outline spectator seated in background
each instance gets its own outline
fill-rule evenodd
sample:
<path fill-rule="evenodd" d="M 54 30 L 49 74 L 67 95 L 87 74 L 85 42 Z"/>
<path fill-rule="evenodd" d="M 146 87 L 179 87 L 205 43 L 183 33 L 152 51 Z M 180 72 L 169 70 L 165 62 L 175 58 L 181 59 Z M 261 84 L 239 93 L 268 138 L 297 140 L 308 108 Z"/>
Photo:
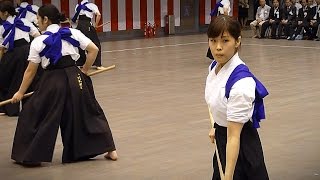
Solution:
<path fill-rule="evenodd" d="M 308 38 L 309 40 L 311 37 L 310 24 L 309 13 L 311 9 L 309 5 L 308 7 L 307 0 L 302 0 L 301 2 L 302 6 L 299 10 L 297 22 L 297 26 L 296 31 L 295 30 L 293 37 L 294 35 L 295 39 L 303 39 L 304 31 L 305 31 Z M 308 0 L 311 2 L 312 2 L 312 0 Z"/>
<path fill-rule="evenodd" d="M 294 31 L 297 25 L 296 18 L 296 7 L 292 4 L 291 0 L 285 0 L 285 8 L 284 8 L 282 16 L 278 30 L 278 35 L 277 39 L 281 38 L 283 31 L 284 33 L 284 37 L 288 39 L 294 39 L 293 35 L 294 33 Z"/>
<path fill-rule="evenodd" d="M 265 36 L 267 28 L 271 26 L 271 38 L 274 39 L 276 38 L 276 32 L 280 22 L 281 18 L 281 16 L 283 9 L 279 7 L 279 0 L 274 0 L 273 2 L 273 6 L 270 10 L 269 16 L 267 20 L 262 24 L 261 31 L 261 38 L 265 38 Z"/>
<path fill-rule="evenodd" d="M 266 5 L 266 1 L 264 0 L 259 0 L 259 2 L 260 6 L 258 7 L 256 15 L 256 19 L 252 22 L 251 21 L 250 26 L 253 32 L 253 38 L 261 37 L 260 36 L 260 30 L 263 23 L 268 19 L 270 10 L 271 8 L 270 6 Z M 257 31 L 258 28 L 258 33 Z"/>
<path fill-rule="evenodd" d="M 312 39 L 315 39 L 320 38 L 318 35 L 317 37 L 318 27 L 320 23 L 320 0 L 316 0 L 317 5 L 311 8 L 310 11 L 310 17 L 309 15 L 310 21 L 310 25 L 312 29 L 312 31 L 311 35 Z"/>

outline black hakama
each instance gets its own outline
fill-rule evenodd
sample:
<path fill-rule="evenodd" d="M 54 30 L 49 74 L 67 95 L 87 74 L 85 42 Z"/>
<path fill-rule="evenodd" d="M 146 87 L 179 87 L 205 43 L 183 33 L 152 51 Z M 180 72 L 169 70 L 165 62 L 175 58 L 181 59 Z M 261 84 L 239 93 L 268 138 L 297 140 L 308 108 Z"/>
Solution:
<path fill-rule="evenodd" d="M 92 25 L 91 23 L 91 19 L 84 15 L 80 15 L 78 19 L 78 23 L 76 29 L 80 30 L 85 36 L 86 36 L 98 47 L 99 51 L 96 58 L 95 62 L 92 64 L 98 67 L 102 66 L 101 57 L 101 46 L 100 41 L 97 34 L 96 30 Z M 86 60 L 86 54 L 84 49 L 83 51 L 80 47 L 79 50 L 80 57 L 77 61 L 77 65 L 79 66 L 83 66 Z"/>
<path fill-rule="evenodd" d="M 22 81 L 25 70 L 28 65 L 28 59 L 30 44 L 24 39 L 19 39 L 14 42 L 14 49 L 5 53 L 4 54 L 0 62 L 0 101 L 6 100 L 11 98 L 18 90 Z M 8 104 L 4 106 L 0 107 L 0 111 L 10 116 L 18 116 L 20 109 L 20 103 L 15 103 L 13 104 Z M 28 90 L 28 92 L 31 92 L 37 80 L 35 80 Z M 39 75 L 40 74 L 36 74 L 36 79 Z"/>
<path fill-rule="evenodd" d="M 65 56 L 54 66 L 50 65 L 44 72 L 39 83 L 39 87 L 24 106 L 19 117 L 13 144 L 12 154 L 11 158 L 18 162 L 51 162 L 59 126 L 60 126 L 63 146 L 64 146 L 62 158 L 62 162 L 66 163 L 89 159 L 101 154 L 115 150 L 115 147 L 111 131 L 106 118 L 102 109 L 95 98 L 91 78 L 82 73 L 70 56 Z"/>
<path fill-rule="evenodd" d="M 236 165 L 233 180 L 267 180 L 269 179 L 267 171 L 264 160 L 263 152 L 259 136 L 256 128 L 254 128 L 252 122 L 250 121 L 245 123 L 242 130 L 240 137 L 240 145 L 239 154 Z M 225 172 L 226 160 L 226 155 L 227 133 L 227 128 L 220 126 L 215 123 L 213 128 L 216 128 L 215 133 L 215 137 L 218 150 L 223 172 Z M 213 165 L 214 171 L 213 175 L 212 180 L 220 180 L 220 174 L 217 159 L 215 154 L 213 158 Z"/>

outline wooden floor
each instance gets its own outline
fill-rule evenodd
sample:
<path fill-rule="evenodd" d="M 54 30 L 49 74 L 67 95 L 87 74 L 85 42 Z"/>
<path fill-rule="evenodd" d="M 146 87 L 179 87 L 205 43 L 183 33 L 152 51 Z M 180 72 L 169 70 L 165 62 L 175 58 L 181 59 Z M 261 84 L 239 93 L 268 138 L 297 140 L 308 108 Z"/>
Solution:
<path fill-rule="evenodd" d="M 178 36 L 160 38 L 110 42 L 103 43 L 103 63 L 106 67 L 115 63 L 116 69 L 93 77 L 97 98 L 106 114 L 113 133 L 120 158 L 117 162 L 106 161 L 102 155 L 91 161 L 62 165 L 61 161 L 62 143 L 58 136 L 53 162 L 37 168 L 24 168 L 13 163 L 10 159 L 11 147 L 17 119 L 4 116 L 0 116 L 0 179 L 6 180 L 11 179 L 54 180 L 69 179 L 122 180 L 159 179 L 163 180 L 174 179 L 206 180 L 211 178 L 212 172 L 212 166 L 211 162 L 213 150 L 208 138 L 209 122 L 207 108 L 204 98 L 204 89 L 208 66 L 211 62 L 204 57 L 208 48 L 206 34 Z M 267 117 L 259 131 L 263 145 L 266 163 L 271 180 L 320 180 L 320 42 L 310 41 L 264 40 L 244 38 L 240 55 L 255 74 L 267 87 L 271 94 L 265 99 Z"/>

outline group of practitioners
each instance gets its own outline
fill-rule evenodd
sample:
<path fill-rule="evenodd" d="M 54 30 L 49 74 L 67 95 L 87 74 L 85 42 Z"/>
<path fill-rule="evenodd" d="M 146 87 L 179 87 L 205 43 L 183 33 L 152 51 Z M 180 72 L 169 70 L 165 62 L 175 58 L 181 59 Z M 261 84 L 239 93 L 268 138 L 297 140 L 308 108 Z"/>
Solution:
<path fill-rule="evenodd" d="M 320 39 L 320 0 L 284 0 L 284 6 L 281 6 L 280 0 L 273 0 L 273 4 L 272 7 L 268 6 L 265 0 L 259 0 L 259 6 L 256 13 L 255 20 L 250 23 L 251 28 L 253 32 L 253 38 L 265 38 L 269 37 L 272 39 L 279 39 L 298 40 L 305 39 L 319 41 Z"/>
<path fill-rule="evenodd" d="M 0 2 L 0 16 L 1 20 L 0 33 L 0 101 L 11 99 L 11 103 L 0 107 L 1 115 L 18 116 L 18 120 L 13 142 L 11 158 L 15 163 L 25 166 L 38 166 L 45 162 L 51 162 L 58 132 L 60 127 L 63 146 L 62 163 L 69 163 L 87 160 L 103 154 L 106 159 L 117 160 L 118 156 L 111 131 L 105 115 L 95 96 L 91 78 L 87 75 L 89 70 L 93 67 L 97 69 L 104 69 L 101 63 L 101 47 L 96 31 L 101 15 L 97 6 L 87 0 L 81 1 L 75 8 L 75 14 L 72 20 L 77 24 L 77 28 L 62 27 L 60 23 L 67 19 L 53 4 L 47 4 L 40 7 L 30 4 L 25 0 L 18 0 L 18 7 L 14 7 L 11 1 L 6 0 Z M 33 92 L 32 96 L 24 99 L 24 93 Z M 91 23 L 94 17 L 95 22 Z"/>

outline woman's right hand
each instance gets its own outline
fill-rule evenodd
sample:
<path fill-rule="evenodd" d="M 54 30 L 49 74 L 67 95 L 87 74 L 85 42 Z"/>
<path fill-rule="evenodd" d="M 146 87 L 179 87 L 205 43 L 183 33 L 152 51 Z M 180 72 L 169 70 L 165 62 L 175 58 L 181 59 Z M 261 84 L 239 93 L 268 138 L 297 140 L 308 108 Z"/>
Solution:
<path fill-rule="evenodd" d="M 16 92 L 12 98 L 11 99 L 11 103 L 16 103 L 20 101 L 22 100 L 20 99 L 22 99 L 24 94 L 19 92 L 20 91 Z"/>
<path fill-rule="evenodd" d="M 215 128 L 211 128 L 209 132 L 209 137 L 212 143 L 214 143 L 215 135 Z"/>
<path fill-rule="evenodd" d="M 88 73 L 88 69 L 86 68 L 82 68 L 79 70 L 81 70 L 83 74 L 87 75 Z"/>

